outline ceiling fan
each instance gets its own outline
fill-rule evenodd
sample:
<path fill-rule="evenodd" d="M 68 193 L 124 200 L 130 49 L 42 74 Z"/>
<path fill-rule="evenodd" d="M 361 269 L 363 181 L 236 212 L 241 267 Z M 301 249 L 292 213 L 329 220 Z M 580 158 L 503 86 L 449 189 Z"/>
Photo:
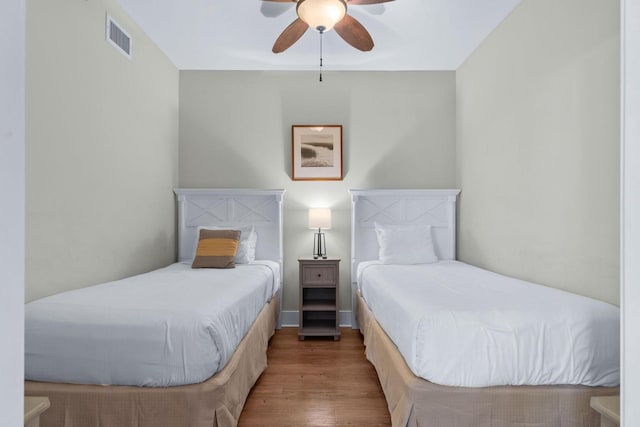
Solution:
<path fill-rule="evenodd" d="M 294 21 L 283 31 L 275 42 L 272 49 L 273 53 L 281 53 L 293 45 L 310 27 L 321 33 L 334 29 L 338 35 L 353 47 L 362 51 L 370 51 L 374 45 L 371 36 L 361 23 L 347 13 L 347 5 L 368 5 L 388 2 L 394 0 L 263 0 L 269 2 L 290 3 L 295 2 L 298 18 Z"/>

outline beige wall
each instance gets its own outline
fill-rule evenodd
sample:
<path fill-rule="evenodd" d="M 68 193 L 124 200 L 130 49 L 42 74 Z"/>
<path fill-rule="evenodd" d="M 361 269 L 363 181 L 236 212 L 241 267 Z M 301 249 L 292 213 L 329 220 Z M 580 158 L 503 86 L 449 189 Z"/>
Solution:
<path fill-rule="evenodd" d="M 343 257 L 341 309 L 349 309 L 349 188 L 461 188 L 459 258 L 487 268 L 613 302 L 618 302 L 618 109 L 619 31 L 617 2 L 525 0 L 457 72 L 325 72 L 325 81 L 319 84 L 316 72 L 248 72 L 178 71 L 122 11 L 115 0 L 57 4 L 34 0 L 27 7 L 27 300 L 152 269 L 174 260 L 174 186 L 285 188 L 285 310 L 297 309 L 297 255 L 310 253 L 312 233 L 306 229 L 306 208 L 326 205 L 334 209 L 334 228 L 327 232 L 329 253 Z M 344 180 L 339 182 L 293 182 L 290 178 L 290 125 L 314 123 L 344 125 Z M 128 60 L 104 41 L 104 17 L 108 11 L 133 35 L 134 59 Z M 177 176 L 178 122 L 180 126 L 179 182 Z"/>
<path fill-rule="evenodd" d="M 177 182 L 178 116 L 178 71 L 121 9 L 115 0 L 68 1 L 29 0 L 27 4 L 26 143 L 26 300 L 150 270 L 171 263 L 175 257 L 175 204 L 172 190 Z M 133 37 L 133 59 L 129 60 L 105 41 L 105 13 L 111 14 Z"/>
<path fill-rule="evenodd" d="M 619 39 L 619 2 L 596 0 L 525 0 L 457 71 L 457 185 L 462 187 L 459 222 L 459 259 L 489 269 L 619 304 Z"/>
<path fill-rule="evenodd" d="M 297 310 L 297 256 L 311 254 L 313 232 L 306 229 L 307 207 L 331 207 L 333 211 L 333 228 L 326 233 L 328 253 L 341 257 L 341 310 L 350 310 L 350 201 L 348 189 L 355 188 L 448 188 L 455 184 L 455 80 L 453 72 L 325 72 L 323 83 L 318 82 L 318 74 L 313 72 L 237 72 L 181 71 L 180 79 L 180 187 L 250 187 L 286 189 L 284 202 L 285 232 L 284 310 Z M 344 180 L 335 182 L 304 182 L 291 180 L 291 124 L 342 124 L 344 143 Z"/>

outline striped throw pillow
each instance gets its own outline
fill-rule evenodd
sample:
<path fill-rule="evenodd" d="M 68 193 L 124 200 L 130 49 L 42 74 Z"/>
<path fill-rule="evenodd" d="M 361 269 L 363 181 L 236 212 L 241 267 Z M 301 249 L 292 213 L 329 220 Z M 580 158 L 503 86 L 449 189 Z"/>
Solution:
<path fill-rule="evenodd" d="M 200 231 L 198 244 L 195 256 L 192 264 L 192 268 L 235 268 L 235 264 L 234 259 L 236 255 L 241 232 L 238 230 L 211 230 L 201 229 Z"/>

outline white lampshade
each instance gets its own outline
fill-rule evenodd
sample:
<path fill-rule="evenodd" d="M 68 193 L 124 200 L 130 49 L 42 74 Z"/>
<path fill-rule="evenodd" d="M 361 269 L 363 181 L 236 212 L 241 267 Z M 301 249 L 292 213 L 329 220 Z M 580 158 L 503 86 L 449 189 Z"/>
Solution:
<path fill-rule="evenodd" d="M 330 31 L 339 21 L 343 19 L 346 14 L 347 7 L 345 0 L 300 0 L 297 5 L 297 13 L 300 18 L 312 28 L 322 32 Z"/>
<path fill-rule="evenodd" d="M 331 229 L 331 209 L 327 208 L 310 208 L 308 212 L 308 227 L 311 229 Z"/>

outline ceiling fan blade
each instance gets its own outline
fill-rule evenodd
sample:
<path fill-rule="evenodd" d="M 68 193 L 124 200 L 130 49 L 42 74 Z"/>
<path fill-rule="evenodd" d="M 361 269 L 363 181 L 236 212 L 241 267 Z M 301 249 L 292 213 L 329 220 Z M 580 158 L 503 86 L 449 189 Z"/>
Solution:
<path fill-rule="evenodd" d="M 374 47 L 374 43 L 370 35 L 361 23 L 351 16 L 347 14 L 343 19 L 334 26 L 335 31 L 349 44 L 353 47 L 362 51 L 369 51 Z"/>
<path fill-rule="evenodd" d="M 280 53 L 284 51 L 290 47 L 306 32 L 309 27 L 305 22 L 299 18 L 294 21 L 283 31 L 275 42 L 272 49 L 273 53 Z"/>
<path fill-rule="evenodd" d="M 383 3 L 391 1 L 395 1 L 393 0 L 348 0 L 347 3 L 349 5 L 367 5 Z M 275 1 L 273 0 L 265 0 L 268 1 Z"/>

